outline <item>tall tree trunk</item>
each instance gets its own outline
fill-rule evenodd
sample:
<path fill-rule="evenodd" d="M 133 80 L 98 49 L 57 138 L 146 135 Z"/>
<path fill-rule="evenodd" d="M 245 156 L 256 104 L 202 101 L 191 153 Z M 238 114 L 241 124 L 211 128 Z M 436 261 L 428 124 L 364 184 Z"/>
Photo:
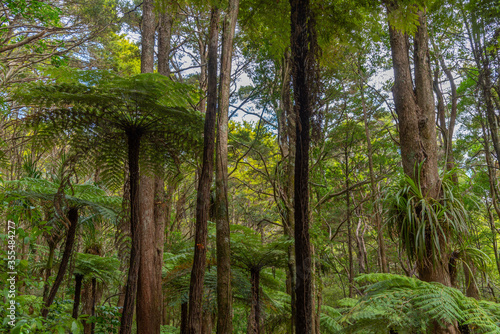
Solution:
<path fill-rule="evenodd" d="M 365 134 L 367 142 L 367 151 L 369 166 L 370 184 L 371 196 L 373 208 L 372 216 L 375 223 L 377 233 L 378 253 L 378 257 L 381 273 L 389 273 L 385 248 L 380 212 L 381 212 L 378 200 L 378 194 L 375 179 L 376 181 L 373 163 L 373 150 L 371 140 L 371 133 L 369 125 L 369 118 L 364 93 L 364 87 L 363 83 L 360 83 L 360 89 L 364 123 L 365 129 Z"/>
<path fill-rule="evenodd" d="M 232 333 L 232 299 L 230 253 L 230 230 L 228 208 L 228 117 L 229 102 L 231 75 L 231 67 L 233 48 L 233 38 L 238 14 L 239 0 L 230 0 L 228 11 L 225 16 L 223 24 L 223 33 L 219 90 L 216 157 L 216 179 L 215 183 L 216 187 L 215 210 L 216 232 L 217 274 L 217 334 L 228 334 Z"/>
<path fill-rule="evenodd" d="M 250 271 L 251 279 L 250 277 L 251 283 L 251 309 L 248 323 L 247 334 L 260 334 L 260 273 L 260 268 L 251 268 Z"/>
<path fill-rule="evenodd" d="M 137 330 L 138 334 L 159 334 L 161 323 L 161 290 L 158 290 L 158 281 L 157 269 L 155 264 L 157 256 L 156 239 L 157 235 L 154 210 L 155 181 L 153 177 L 149 176 L 141 175 L 139 188 L 141 194 L 139 202 L 141 238 L 140 253 L 140 260 L 138 282 L 136 310 L 137 318 Z"/>
<path fill-rule="evenodd" d="M 51 242 L 48 243 L 49 247 L 49 252 L 46 266 L 45 271 L 44 287 L 43 294 L 43 300 L 45 301 L 47 300 L 50 286 L 49 281 L 50 278 L 53 265 L 54 256 L 56 245 L 55 243 Z"/>
<path fill-rule="evenodd" d="M 351 209 L 350 202 L 351 197 L 350 190 L 350 184 L 349 153 L 348 148 L 352 142 L 352 136 L 350 144 L 348 140 L 349 134 L 350 133 L 346 132 L 345 147 L 344 155 L 345 173 L 345 187 L 346 191 L 345 195 L 346 203 L 346 218 L 347 230 L 348 258 L 348 271 L 349 293 L 349 298 L 354 298 L 354 275 L 353 256 L 352 233 Z"/>
<path fill-rule="evenodd" d="M 42 310 L 42 316 L 46 318 L 49 312 L 49 308 L 52 304 L 55 298 L 59 288 L 63 280 L 72 252 L 76 234 L 77 230 L 78 220 L 78 209 L 74 207 L 70 207 L 67 216 L 69 224 L 64 251 L 62 257 L 61 262 L 59 266 L 58 272 L 52 287 L 49 293 L 45 302 L 44 308 Z"/>
<path fill-rule="evenodd" d="M 203 287 L 206 263 L 207 224 L 210 206 L 210 189 L 213 176 L 213 161 L 215 141 L 215 132 L 217 105 L 217 58 L 218 36 L 219 8 L 213 6 L 211 13 L 208 66 L 208 95 L 207 99 L 208 105 L 205 119 L 204 134 L 204 144 L 202 168 L 198 187 L 196 213 L 196 225 L 194 255 L 190 284 L 189 297 L 188 333 L 193 334 L 201 334 L 202 321 Z"/>
<path fill-rule="evenodd" d="M 164 254 L 158 254 L 158 249 L 163 247 L 156 242 L 158 224 L 155 220 L 155 202 L 156 190 L 155 183 L 163 183 L 162 176 L 155 177 L 141 172 L 139 187 L 140 198 L 139 200 L 140 248 L 136 311 L 137 317 L 137 334 L 159 334 L 161 325 L 162 297 L 159 280 L 161 280 L 161 267 L 159 274 L 157 262 Z M 155 26 L 154 3 L 150 0 L 145 0 L 143 6 L 142 28 L 141 35 L 142 40 L 141 61 L 141 73 L 153 73 L 154 67 Z M 170 51 L 162 46 L 162 71 L 168 66 L 168 60 L 165 65 L 165 54 Z M 165 43 L 165 26 L 163 21 L 160 30 L 160 34 L 163 39 L 162 43 Z"/>
<path fill-rule="evenodd" d="M 170 221 L 170 211 L 172 198 L 176 187 L 172 185 L 167 187 L 169 192 L 165 193 L 165 185 L 163 175 L 157 175 L 155 178 L 155 189 L 154 194 L 155 198 L 154 211 L 154 218 L 156 231 L 155 250 L 155 275 L 156 291 L 162 291 L 162 274 L 164 246 L 167 226 Z M 170 9 L 168 5 L 160 16 L 159 21 L 158 46 L 158 73 L 170 77 L 170 72 L 169 56 L 171 50 L 171 39 L 173 20 L 173 16 Z M 160 294 L 158 301 L 158 313 L 163 314 L 165 307 L 163 300 L 163 294 Z"/>
<path fill-rule="evenodd" d="M 187 302 L 183 302 L 181 305 L 181 317 L 180 332 L 181 334 L 185 334 L 188 333 L 188 304 Z"/>
<path fill-rule="evenodd" d="M 292 108 L 290 83 L 291 85 L 291 59 L 289 49 L 284 54 L 281 65 L 282 81 L 280 104 L 278 115 L 278 141 L 282 158 L 284 167 L 283 187 L 281 203 L 282 218 L 284 233 L 286 237 L 292 238 L 294 229 L 293 195 L 294 181 L 295 142 L 295 117 Z M 289 328 L 289 333 L 295 333 L 295 269 L 294 246 L 290 245 L 287 250 L 286 287 L 286 291 L 291 297 L 291 314 Z"/>
<path fill-rule="evenodd" d="M 204 30 L 197 20 L 198 38 L 198 45 L 200 57 L 200 75 L 199 84 L 202 95 L 198 108 L 199 111 L 204 114 L 206 112 L 206 108 L 207 78 L 207 66 L 208 68 L 207 59 L 208 55 L 207 54 L 207 43 Z"/>
<path fill-rule="evenodd" d="M 95 309 L 97 294 L 97 281 L 95 277 L 91 279 L 91 287 L 92 299 L 92 303 L 91 316 L 94 317 L 95 317 Z M 89 333 L 94 334 L 95 332 L 95 322 L 92 322 L 91 327 L 91 332 Z"/>
<path fill-rule="evenodd" d="M 168 208 L 169 208 L 171 200 L 171 195 L 169 199 L 165 191 L 165 184 L 162 176 L 155 176 L 154 197 L 154 210 L 155 232 L 154 245 L 155 243 L 154 254 L 154 264 L 155 286 L 156 296 L 154 301 L 157 305 L 155 310 L 160 318 L 163 313 L 164 305 L 164 300 L 162 290 L 162 280 L 163 260 L 164 248 L 166 233 L 166 223 L 169 212 Z M 159 325 L 161 326 L 161 320 L 158 320 Z"/>
<path fill-rule="evenodd" d="M 154 55 L 155 33 L 155 16 L 153 11 L 154 9 L 154 0 L 143 0 L 143 12 L 141 24 L 141 73 L 152 73 L 154 69 Z"/>
<path fill-rule="evenodd" d="M 81 295 L 82 283 L 84 276 L 81 274 L 75 274 L 75 293 L 73 309 L 72 316 L 75 319 L 79 318 L 78 317 L 78 312 L 80 303 Z"/>
<path fill-rule="evenodd" d="M 408 44 L 408 36 L 390 25 L 389 32 L 395 79 L 393 91 L 394 100 L 399 123 L 401 154 L 404 172 L 412 179 L 419 182 L 424 196 L 436 199 L 440 198 L 440 182 L 438 172 L 434 101 L 429 57 L 427 27 L 425 13 L 418 10 L 419 23 L 414 40 L 414 60 L 415 88 L 411 77 Z M 443 251 L 439 254 L 434 254 L 429 231 L 426 235 L 426 250 L 423 258 L 416 260 L 420 279 L 429 282 L 438 282 L 451 287 L 451 279 L 448 269 L 450 254 L 445 253 L 446 246 L 444 236 L 439 239 L 440 247 Z M 447 329 L 442 329 L 436 322 L 433 326 L 434 333 L 458 333 L 456 326 L 450 324 Z M 389 13 L 398 8 L 397 3 L 392 2 L 387 5 Z M 421 169 L 416 168 L 421 164 Z"/>
<path fill-rule="evenodd" d="M 158 40 L 158 73 L 164 75 L 168 77 L 170 76 L 170 68 L 169 59 L 171 42 L 171 38 L 173 19 L 172 15 L 169 11 L 168 7 L 164 9 L 164 12 L 159 15 Z"/>
<path fill-rule="evenodd" d="M 358 251 L 358 255 L 359 273 L 366 273 L 368 272 L 367 263 L 368 265 L 367 257 L 367 253 L 365 241 L 364 237 L 365 229 L 364 219 L 361 216 L 358 220 L 358 222 L 355 233 L 357 244 Z"/>
<path fill-rule="evenodd" d="M 296 282 L 296 332 L 303 334 L 312 334 L 312 298 L 311 255 L 309 231 L 309 189 L 308 184 L 309 172 L 310 121 L 314 100 L 314 88 L 317 84 L 315 80 L 317 75 L 316 62 L 316 40 L 314 23 L 310 8 L 309 0 L 290 0 L 291 10 L 291 45 L 293 69 L 292 73 L 296 120 L 296 143 L 294 196 L 295 202 L 295 233 Z"/>
<path fill-rule="evenodd" d="M 139 212 L 139 160 L 140 142 L 142 134 L 136 128 L 132 128 L 127 131 L 128 145 L 128 155 L 130 186 L 130 223 L 131 245 L 128 276 L 125 291 L 125 296 L 121 320 L 120 330 L 119 334 L 131 334 L 133 319 L 133 310 L 137 291 L 137 287 L 140 259 L 140 238 L 141 230 L 139 226 L 140 217 Z"/>

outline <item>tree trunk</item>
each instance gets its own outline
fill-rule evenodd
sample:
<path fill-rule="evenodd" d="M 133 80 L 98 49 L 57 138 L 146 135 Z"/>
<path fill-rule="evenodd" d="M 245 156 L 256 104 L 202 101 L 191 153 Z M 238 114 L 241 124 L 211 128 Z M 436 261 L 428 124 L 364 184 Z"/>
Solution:
<path fill-rule="evenodd" d="M 365 134 L 367 142 L 367 151 L 369 166 L 370 184 L 371 196 L 373 208 L 372 217 L 375 222 L 375 226 L 377 233 L 378 253 L 378 257 L 381 273 L 388 273 L 389 271 L 387 263 L 383 233 L 380 213 L 381 211 L 379 206 L 377 189 L 375 181 L 375 176 L 373 162 L 373 150 L 371 140 L 371 134 L 369 124 L 369 119 L 364 94 L 364 86 L 362 82 L 360 85 L 361 98 L 365 130 Z"/>
<path fill-rule="evenodd" d="M 183 302 L 181 305 L 181 316 L 180 333 L 183 334 L 187 334 L 188 332 L 188 304 L 187 302 Z"/>
<path fill-rule="evenodd" d="M 155 16 L 153 11 L 154 9 L 154 0 L 143 0 L 143 12 L 141 24 L 141 73 L 152 73 L 154 70 L 154 56 L 155 34 Z"/>
<path fill-rule="evenodd" d="M 58 290 L 63 280 L 72 252 L 76 234 L 77 230 L 78 220 L 78 209 L 70 206 L 67 216 L 68 220 L 70 224 L 68 229 L 64 251 L 56 278 L 45 302 L 44 308 L 42 310 L 42 316 L 46 318 L 49 312 L 49 308 L 53 302 L 56 296 Z"/>
<path fill-rule="evenodd" d="M 53 265 L 53 262 L 56 245 L 55 243 L 49 242 L 49 252 L 46 266 L 45 271 L 44 290 L 43 293 L 43 300 L 46 301 L 48 297 L 49 289 L 50 285 L 49 284 L 49 280 L 50 278 Z"/>
<path fill-rule="evenodd" d="M 411 75 L 407 35 L 391 26 L 389 28 L 390 41 L 395 79 L 393 91 L 394 100 L 399 122 L 400 143 L 403 168 L 406 175 L 416 182 L 420 182 L 423 195 L 430 198 L 439 199 L 440 193 L 440 182 L 438 173 L 434 102 L 429 57 L 427 27 L 424 12 L 418 10 L 419 23 L 414 40 L 414 57 L 415 91 Z M 441 254 L 434 254 L 431 242 L 430 233 L 426 233 L 426 250 L 423 258 L 416 260 L 420 279 L 429 282 L 434 281 L 450 286 L 451 280 L 448 270 L 449 254 L 445 254 L 446 245 L 443 236 L 439 241 L 442 250 Z M 449 325 L 447 329 L 442 329 L 435 322 L 433 333 L 459 333 L 455 325 Z M 387 5 L 389 13 L 398 8 L 397 3 L 393 2 Z M 419 174 L 418 165 L 422 166 Z M 437 257 L 437 261 L 432 260 Z"/>
<path fill-rule="evenodd" d="M 229 7 L 223 23 L 223 34 L 220 77 L 217 131 L 216 162 L 216 189 L 215 210 L 216 232 L 217 272 L 217 309 L 218 313 L 217 322 L 217 334 L 232 334 L 232 299 L 230 253 L 230 231 L 228 207 L 228 116 L 231 74 L 231 66 L 233 47 L 233 40 L 238 12 L 239 0 L 230 0 Z"/>
<path fill-rule="evenodd" d="M 287 49 L 284 54 L 281 65 L 282 83 L 280 102 L 280 107 L 277 114 L 278 122 L 278 142 L 284 167 L 283 178 L 283 188 L 281 202 L 279 204 L 283 226 L 283 232 L 286 237 L 292 238 L 294 229 L 293 195 L 294 179 L 295 139 L 295 119 L 292 108 L 291 101 L 291 92 L 290 88 L 291 80 L 291 64 L 290 53 Z M 286 285 L 286 291 L 291 297 L 291 316 L 289 326 L 289 333 L 295 333 L 295 269 L 294 246 L 290 245 L 287 250 Z"/>
<path fill-rule="evenodd" d="M 247 334 L 260 334 L 260 273 L 260 268 L 250 268 L 251 282 L 251 309 L 248 324 Z"/>
<path fill-rule="evenodd" d="M 202 322 L 203 286 L 206 262 L 207 224 L 210 206 L 210 188 L 213 175 L 213 164 L 215 131 L 217 104 L 217 57 L 218 35 L 219 9 L 214 6 L 211 12 L 210 33 L 208 65 L 208 105 L 205 119 L 204 136 L 204 144 L 202 168 L 198 187 L 196 213 L 196 225 L 194 255 L 190 284 L 189 297 L 188 333 L 193 334 L 201 334 Z"/>
<path fill-rule="evenodd" d="M 170 76 L 170 67 L 169 60 L 171 40 L 171 36 L 173 20 L 172 14 L 169 12 L 169 8 L 165 8 L 163 13 L 161 13 L 159 18 L 158 39 L 158 73 L 164 75 L 168 77 Z"/>
<path fill-rule="evenodd" d="M 314 88 L 316 84 L 315 80 L 317 75 L 316 60 L 316 54 L 317 48 L 314 24 L 308 0 L 290 0 L 291 10 L 291 45 L 293 69 L 292 73 L 296 120 L 296 143 L 294 196 L 295 200 L 295 234 L 296 284 L 296 332 L 303 334 L 311 334 L 312 328 L 312 306 L 311 255 L 309 231 L 309 190 L 308 186 L 309 170 L 310 122 L 314 100 Z"/>
<path fill-rule="evenodd" d="M 155 263 L 157 258 L 156 237 L 157 237 L 154 210 L 155 181 L 153 177 L 149 176 L 141 175 L 139 188 L 141 195 L 139 200 L 140 222 L 141 235 L 140 242 L 140 254 L 137 296 L 136 310 L 137 334 L 159 334 L 161 323 L 161 290 L 158 290 L 158 279 L 157 268 Z"/>
<path fill-rule="evenodd" d="M 95 309 L 97 293 L 97 281 L 95 277 L 91 279 L 91 284 L 92 290 L 91 288 L 92 294 L 92 303 L 91 316 L 95 317 Z M 95 322 L 92 322 L 91 327 L 91 332 L 89 333 L 94 334 L 95 332 Z"/>
<path fill-rule="evenodd" d="M 162 299 L 158 289 L 159 284 L 157 280 L 161 280 L 161 267 L 159 275 L 156 262 L 158 256 L 162 257 L 162 254 L 157 254 L 157 245 L 156 241 L 157 231 L 157 225 L 155 221 L 155 182 L 162 182 L 162 179 L 158 181 L 151 175 L 147 175 L 143 172 L 140 178 L 139 191 L 140 195 L 139 202 L 139 212 L 140 218 L 139 222 L 141 231 L 139 240 L 140 246 L 136 312 L 137 334 L 160 334 L 161 321 Z M 155 16 L 153 12 L 154 4 L 151 0 L 145 0 L 143 6 L 142 28 L 141 35 L 142 40 L 141 61 L 141 73 L 154 73 L 154 68 L 155 22 Z M 162 46 L 162 71 L 168 65 L 168 60 L 165 65 L 165 53 L 170 51 Z M 165 40 L 165 26 L 162 25 L 160 31 L 161 37 Z"/>
<path fill-rule="evenodd" d="M 78 317 L 78 312 L 80 303 L 82 283 L 84 276 L 80 274 L 75 274 L 75 293 L 73 309 L 72 316 L 75 319 L 79 318 Z"/>
<path fill-rule="evenodd" d="M 167 195 L 165 192 L 165 186 L 163 177 L 155 177 L 154 194 L 154 210 L 155 232 L 154 245 L 155 243 L 154 252 L 154 264 L 155 286 L 156 296 L 154 301 L 156 304 L 156 311 L 160 320 L 158 320 L 159 326 L 161 326 L 161 315 L 163 314 L 164 302 L 162 286 L 162 279 L 163 259 L 165 239 L 166 234 L 165 231 L 168 209 L 170 205 L 171 197 L 167 199 Z"/>
<path fill-rule="evenodd" d="M 354 298 L 354 275 L 353 256 L 352 233 L 351 208 L 350 203 L 351 196 L 350 191 L 350 185 L 349 178 L 350 174 L 349 163 L 349 153 L 348 149 L 352 142 L 352 136 L 351 139 L 351 143 L 349 143 L 348 132 L 346 132 L 345 147 L 344 155 L 345 173 L 345 187 L 346 191 L 345 195 L 346 203 L 346 217 L 348 245 L 348 271 L 349 293 L 349 298 Z"/>
<path fill-rule="evenodd" d="M 130 182 L 130 221 L 131 245 L 128 276 L 125 291 L 125 296 L 121 320 L 120 330 L 119 334 L 131 334 L 133 318 L 133 311 L 137 290 L 137 284 L 139 271 L 140 255 L 140 239 L 141 229 L 139 229 L 139 161 L 140 141 L 142 133 L 133 128 L 127 131 L 128 143 L 128 155 Z"/>
<path fill-rule="evenodd" d="M 357 243 L 358 253 L 359 273 L 366 273 L 368 272 L 367 263 L 367 253 L 366 246 L 364 238 L 365 229 L 365 225 L 362 217 L 360 217 L 358 221 L 358 222 L 355 234 Z"/>

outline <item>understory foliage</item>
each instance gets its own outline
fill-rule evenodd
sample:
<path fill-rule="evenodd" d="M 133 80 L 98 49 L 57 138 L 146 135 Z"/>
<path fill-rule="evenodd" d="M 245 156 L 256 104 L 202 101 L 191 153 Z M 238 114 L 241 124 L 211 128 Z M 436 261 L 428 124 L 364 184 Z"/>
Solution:
<path fill-rule="evenodd" d="M 428 333 L 432 323 L 436 321 L 441 325 L 457 322 L 461 325 L 467 325 L 475 333 L 489 334 L 500 333 L 500 305 L 486 301 L 481 301 L 465 296 L 457 289 L 445 286 L 439 283 L 430 283 L 414 278 L 391 274 L 365 274 L 356 278 L 356 282 L 364 294 L 359 300 L 347 299 L 339 301 L 336 308 L 326 307 L 321 318 L 321 325 L 325 333 L 387 333 L 390 329 L 400 333 Z"/>
<path fill-rule="evenodd" d="M 424 194 L 420 183 L 420 179 L 416 182 L 404 173 L 402 177 L 396 186 L 388 190 L 385 200 L 385 204 L 388 209 L 387 220 L 388 227 L 393 236 L 397 236 L 401 248 L 405 250 L 410 260 L 424 260 L 429 251 L 433 256 L 432 261 L 437 262 L 441 254 L 455 247 L 461 246 L 466 240 L 469 232 L 468 223 L 470 219 L 464 206 L 464 202 L 457 185 L 452 183 L 452 176 L 459 171 L 454 169 L 445 172 L 441 179 L 440 199 L 435 199 Z M 421 175 L 422 162 L 418 167 L 416 174 Z M 449 249 L 441 249 L 444 243 Z M 427 241 L 426 237 L 430 236 L 430 242 Z M 429 244 L 432 249 L 428 250 Z"/>

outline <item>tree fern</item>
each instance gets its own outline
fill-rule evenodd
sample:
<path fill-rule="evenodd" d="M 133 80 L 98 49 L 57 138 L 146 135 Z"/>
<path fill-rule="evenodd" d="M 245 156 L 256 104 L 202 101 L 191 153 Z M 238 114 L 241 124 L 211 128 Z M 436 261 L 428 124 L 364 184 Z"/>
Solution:
<path fill-rule="evenodd" d="M 499 320 L 499 313 L 500 305 L 491 303 L 479 302 L 475 299 L 464 296 L 459 290 L 436 283 L 430 283 L 403 276 L 388 274 L 368 274 L 357 277 L 356 282 L 362 285 L 370 284 L 365 287 L 365 294 L 354 307 L 345 314 L 342 320 L 345 326 L 344 330 L 351 333 L 362 332 L 368 328 L 373 333 L 384 333 L 390 329 L 395 329 L 402 333 L 412 332 L 427 333 L 432 323 L 436 321 L 442 325 L 458 322 L 460 324 L 468 325 L 476 333 L 500 333 Z"/>
<path fill-rule="evenodd" d="M 115 258 L 111 257 L 102 257 L 97 255 L 91 254 L 81 253 L 77 253 L 75 257 L 75 262 L 74 273 L 83 275 L 85 278 L 90 279 L 95 278 L 106 284 L 112 283 L 118 279 L 121 273 L 119 270 L 119 260 Z"/>

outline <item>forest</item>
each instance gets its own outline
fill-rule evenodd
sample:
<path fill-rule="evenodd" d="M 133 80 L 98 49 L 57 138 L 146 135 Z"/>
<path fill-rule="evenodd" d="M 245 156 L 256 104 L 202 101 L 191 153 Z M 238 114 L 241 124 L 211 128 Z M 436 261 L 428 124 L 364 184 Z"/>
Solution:
<path fill-rule="evenodd" d="M 147 334 L 268 334 L 272 333 L 307 334 L 353 333 L 368 334 L 500 334 L 500 1 L 489 0 L 1 0 L 0 13 L 0 333 Z"/>

